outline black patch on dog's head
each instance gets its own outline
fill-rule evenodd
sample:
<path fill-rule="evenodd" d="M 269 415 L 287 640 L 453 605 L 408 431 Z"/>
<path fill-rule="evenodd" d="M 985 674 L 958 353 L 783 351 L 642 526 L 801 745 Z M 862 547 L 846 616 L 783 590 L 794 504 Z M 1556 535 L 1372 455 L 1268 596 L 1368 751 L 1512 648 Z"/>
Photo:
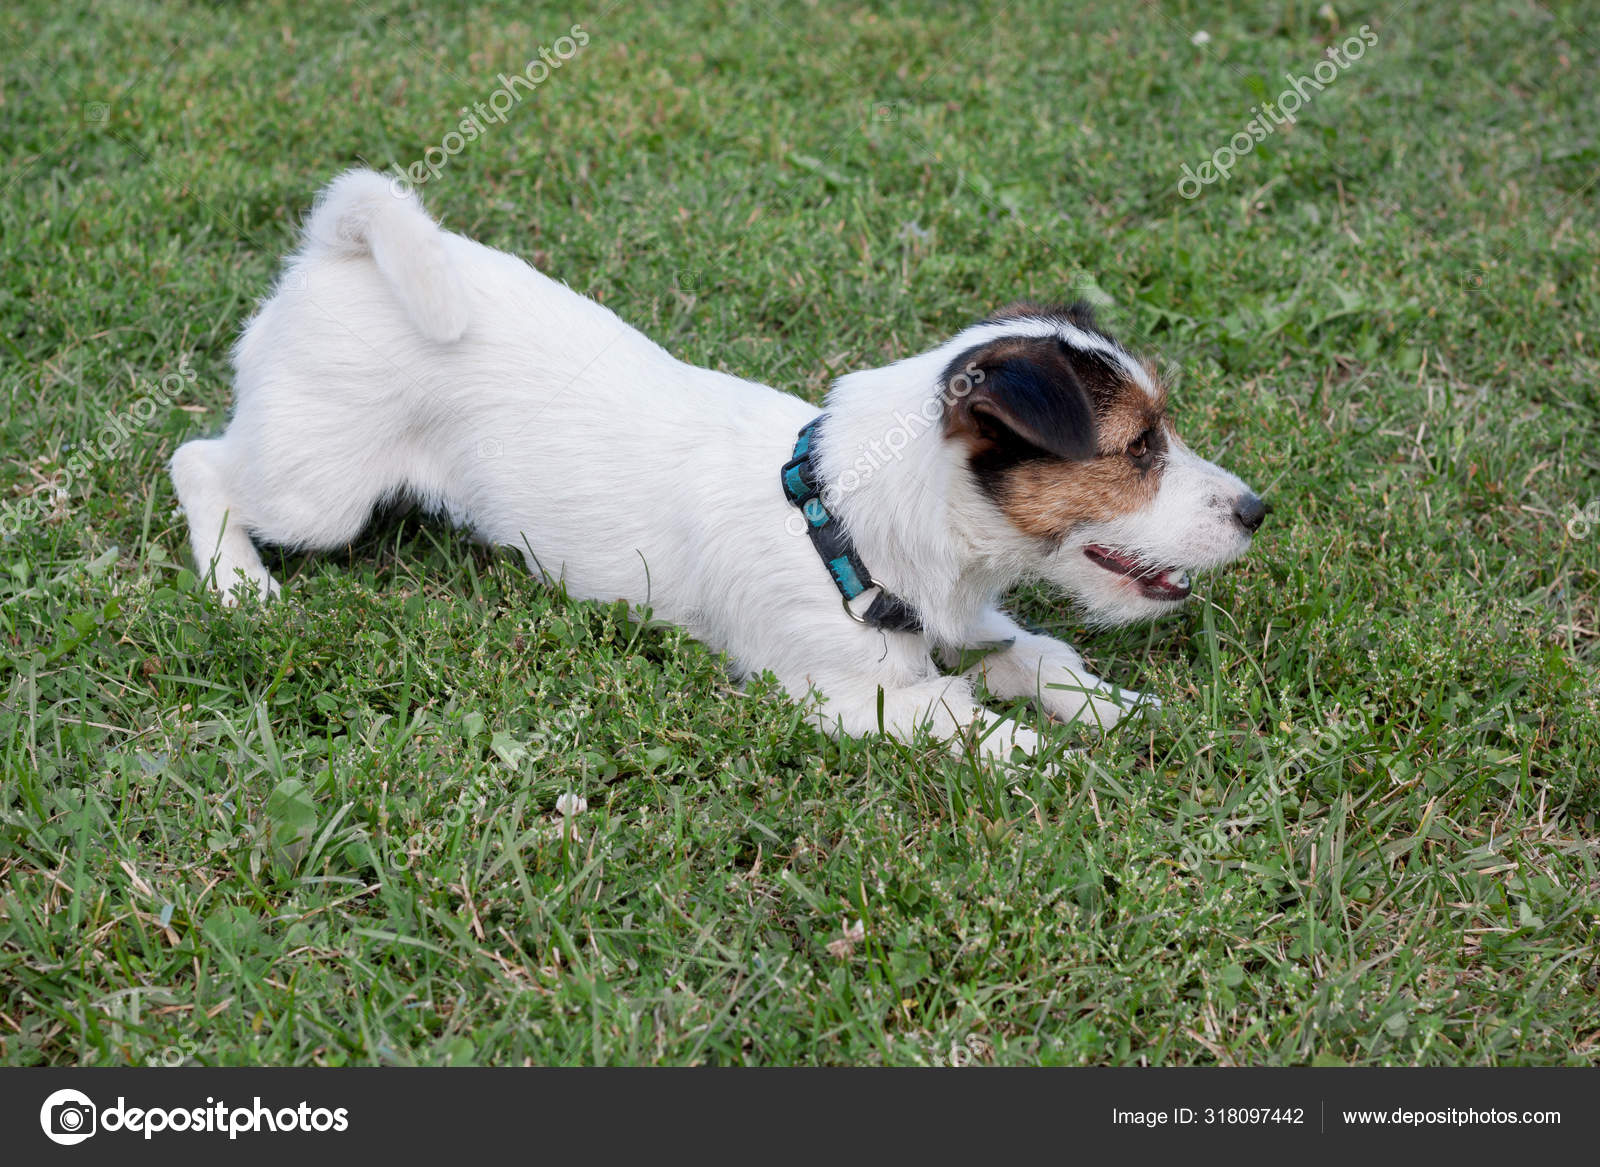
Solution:
<path fill-rule="evenodd" d="M 1095 408 L 1090 390 L 1079 380 L 1065 346 L 1055 337 L 1012 337 L 977 346 L 958 355 L 945 370 L 945 433 L 965 439 L 979 477 L 1025 460 L 1047 458 L 1076 461 L 1096 456 Z"/>
<path fill-rule="evenodd" d="M 945 433 L 965 446 L 969 468 L 979 486 L 1022 532 L 1057 538 L 1079 521 L 1109 518 L 1147 505 L 1158 487 L 1167 443 L 1163 393 L 1144 388 L 1119 349 L 1085 348 L 1058 334 L 1002 337 L 962 352 L 945 370 Z M 1081 330 L 1087 317 L 1081 314 L 1072 323 Z"/>

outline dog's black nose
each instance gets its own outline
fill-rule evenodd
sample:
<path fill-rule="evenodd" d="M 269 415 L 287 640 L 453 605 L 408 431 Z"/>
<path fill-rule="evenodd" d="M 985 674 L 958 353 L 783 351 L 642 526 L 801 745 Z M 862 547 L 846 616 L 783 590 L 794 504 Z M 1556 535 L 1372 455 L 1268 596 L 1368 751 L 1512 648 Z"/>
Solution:
<path fill-rule="evenodd" d="M 1245 530 L 1253 534 L 1262 524 L 1268 509 L 1262 499 L 1252 493 L 1246 493 L 1236 501 L 1234 512 L 1236 519 Z"/>

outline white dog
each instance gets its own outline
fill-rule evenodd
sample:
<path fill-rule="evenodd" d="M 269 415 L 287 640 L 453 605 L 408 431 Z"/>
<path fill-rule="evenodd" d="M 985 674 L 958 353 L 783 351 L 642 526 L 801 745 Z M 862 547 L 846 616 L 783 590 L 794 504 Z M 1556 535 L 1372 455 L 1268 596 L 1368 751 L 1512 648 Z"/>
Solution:
<path fill-rule="evenodd" d="M 610 312 L 515 258 L 439 228 L 412 193 L 370 170 L 344 173 L 322 193 L 279 285 L 237 342 L 235 412 L 222 437 L 183 444 L 169 467 L 200 566 L 221 590 L 278 591 L 251 540 L 310 551 L 347 545 L 384 500 L 410 497 L 488 542 L 518 548 L 532 569 L 563 580 L 573 596 L 646 605 L 729 657 L 742 675 L 768 669 L 795 698 L 817 700 L 815 721 L 830 732 L 911 737 L 919 729 L 1000 758 L 1039 747 L 1035 732 L 981 708 L 972 692 L 976 673 L 1000 697 L 1031 697 L 1053 718 L 1108 726 L 1141 696 L 1102 685 L 1067 644 L 1023 630 L 997 604 L 1023 578 L 1048 580 L 1076 598 L 1092 621 L 1122 623 L 1174 610 L 1190 592 L 1189 572 L 1222 565 L 1245 553 L 1266 509 L 1239 479 L 1190 452 L 1174 432 L 1155 373 L 1095 327 L 1086 309 L 1015 305 L 923 354 L 839 378 L 822 409 L 772 388 L 682 363 Z M 943 675 L 934 661 L 977 645 L 987 652 L 965 675 Z"/>

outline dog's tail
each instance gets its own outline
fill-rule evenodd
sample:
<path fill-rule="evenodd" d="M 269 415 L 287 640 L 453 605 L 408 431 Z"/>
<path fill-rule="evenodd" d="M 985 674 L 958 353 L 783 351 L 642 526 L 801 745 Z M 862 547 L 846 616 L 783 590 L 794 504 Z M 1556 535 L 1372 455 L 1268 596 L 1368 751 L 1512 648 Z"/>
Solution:
<path fill-rule="evenodd" d="M 459 339 L 468 325 L 468 306 L 461 279 L 449 262 L 441 229 L 423 208 L 419 199 L 407 184 L 367 169 L 352 169 L 335 178 L 320 194 L 303 230 L 308 247 L 351 255 L 370 255 L 418 329 L 431 340 L 447 342 Z"/>

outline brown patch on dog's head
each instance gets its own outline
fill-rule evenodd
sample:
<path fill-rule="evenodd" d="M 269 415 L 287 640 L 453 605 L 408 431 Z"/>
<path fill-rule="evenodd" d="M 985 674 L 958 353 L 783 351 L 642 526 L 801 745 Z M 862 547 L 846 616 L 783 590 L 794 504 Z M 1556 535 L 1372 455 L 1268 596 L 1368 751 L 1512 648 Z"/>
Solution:
<path fill-rule="evenodd" d="M 966 446 L 969 464 L 980 485 L 1021 532 L 1047 538 L 1061 538 L 1080 522 L 1113 518 L 1149 506 L 1159 487 L 1163 458 L 1170 432 L 1163 388 L 1152 395 L 1135 378 L 1117 354 L 1079 347 L 1054 336 L 1002 338 L 963 352 L 946 370 L 945 434 Z M 1002 311 L 996 320 L 1043 316 L 1064 320 L 1087 332 L 1094 328 L 1085 308 L 1078 320 L 1065 315 L 1081 306 L 1058 310 L 1016 305 Z"/>

